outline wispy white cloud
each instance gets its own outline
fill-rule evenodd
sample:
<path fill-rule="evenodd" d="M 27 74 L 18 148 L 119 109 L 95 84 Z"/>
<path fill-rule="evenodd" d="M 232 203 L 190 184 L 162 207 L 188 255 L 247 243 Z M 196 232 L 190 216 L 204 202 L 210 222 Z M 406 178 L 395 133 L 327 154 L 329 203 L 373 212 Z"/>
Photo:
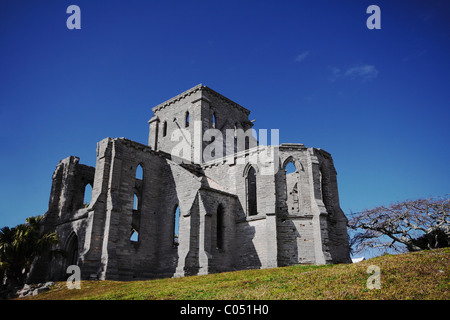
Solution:
<path fill-rule="evenodd" d="M 302 53 L 297 55 L 295 59 L 295 62 L 300 62 L 306 59 L 306 58 L 309 54 L 309 51 L 305 51 Z"/>
<path fill-rule="evenodd" d="M 359 65 L 348 68 L 343 71 L 339 68 L 335 67 L 331 67 L 331 74 L 329 80 L 333 82 L 340 78 L 344 78 L 359 79 L 364 82 L 372 80 L 378 76 L 379 72 L 374 65 L 362 64 L 364 65 Z"/>
<path fill-rule="evenodd" d="M 365 64 L 367 65 L 362 65 L 353 67 L 346 70 L 344 74 L 345 77 L 358 78 L 362 78 L 363 81 L 367 81 L 376 78 L 379 72 L 378 71 L 373 65 L 369 65 Z"/>

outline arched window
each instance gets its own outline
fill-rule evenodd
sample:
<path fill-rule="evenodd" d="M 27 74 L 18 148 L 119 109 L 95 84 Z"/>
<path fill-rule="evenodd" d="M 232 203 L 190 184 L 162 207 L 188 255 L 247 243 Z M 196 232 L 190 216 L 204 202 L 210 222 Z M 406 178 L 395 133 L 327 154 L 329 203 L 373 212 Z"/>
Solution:
<path fill-rule="evenodd" d="M 212 117 L 212 128 L 216 128 L 216 117 L 215 112 L 213 112 Z"/>
<path fill-rule="evenodd" d="M 86 208 L 88 207 L 91 201 L 92 193 L 92 186 L 89 182 L 85 187 L 84 192 L 83 207 Z"/>
<path fill-rule="evenodd" d="M 216 220 L 217 218 L 216 225 L 216 248 L 219 249 L 223 249 L 224 239 L 224 209 L 222 205 L 223 204 L 220 204 L 217 209 L 217 215 Z"/>
<path fill-rule="evenodd" d="M 189 113 L 187 110 L 185 117 L 185 127 L 189 127 Z"/>
<path fill-rule="evenodd" d="M 143 180 L 143 169 L 141 164 L 139 164 L 136 169 L 136 171 L 135 178 L 138 179 Z"/>
<path fill-rule="evenodd" d="M 175 247 L 179 245 L 179 231 L 180 209 L 178 205 L 177 204 L 174 210 L 173 229 L 173 246 Z"/>
<path fill-rule="evenodd" d="M 164 121 L 163 124 L 162 135 L 164 138 L 167 134 L 167 121 Z"/>
<path fill-rule="evenodd" d="M 246 180 L 247 186 L 246 185 L 247 197 L 247 213 L 249 216 L 256 215 L 257 213 L 257 192 L 256 177 L 256 173 L 255 168 L 251 167 L 248 172 Z"/>
<path fill-rule="evenodd" d="M 67 256 L 67 261 L 68 265 L 77 265 L 78 261 L 78 238 L 74 231 L 68 238 L 68 243 L 66 248 Z"/>
<path fill-rule="evenodd" d="M 296 167 L 293 158 L 289 158 L 285 164 L 285 175 L 286 197 L 286 205 L 288 209 L 289 214 L 298 214 L 300 209 L 299 202 L 299 180 Z"/>
<path fill-rule="evenodd" d="M 143 168 L 141 164 L 140 164 L 136 167 L 135 180 L 134 194 L 133 205 L 133 210 L 140 210 L 141 208 L 142 197 L 143 181 L 144 172 Z"/>
<path fill-rule="evenodd" d="M 130 241 L 134 242 L 138 242 L 139 238 L 140 224 L 140 215 L 142 207 L 143 182 L 144 172 L 143 168 L 141 164 L 136 167 L 134 188 L 133 197 L 133 203 L 131 219 L 130 236 Z"/>

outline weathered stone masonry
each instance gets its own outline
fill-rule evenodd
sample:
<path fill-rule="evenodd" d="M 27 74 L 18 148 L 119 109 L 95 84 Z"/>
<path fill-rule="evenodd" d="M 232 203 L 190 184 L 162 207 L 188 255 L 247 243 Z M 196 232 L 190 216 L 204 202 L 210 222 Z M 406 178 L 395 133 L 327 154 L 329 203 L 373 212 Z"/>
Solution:
<path fill-rule="evenodd" d="M 207 144 L 199 136 L 212 127 L 223 131 L 225 147 L 225 129 L 250 129 L 253 124 L 248 118 L 250 111 L 203 85 L 199 85 L 153 108 L 153 116 L 149 121 L 149 146 L 121 138 L 106 138 L 98 143 L 95 168 L 80 164 L 79 158 L 72 156 L 60 161 L 54 172 L 48 210 L 45 214 L 43 230 L 58 233 L 60 244 L 35 261 L 29 278 L 36 281 L 65 279 L 67 265 L 75 264 L 81 267 L 82 279 L 112 279 L 123 280 L 192 275 L 252 268 L 265 268 L 305 263 L 310 264 L 350 263 L 346 218 L 339 206 L 336 173 L 331 156 L 324 150 L 306 147 L 302 144 L 282 144 L 278 146 L 253 146 L 254 140 L 241 147 L 234 145 L 231 156 L 204 162 L 201 155 Z M 194 163 L 182 163 L 170 154 L 177 142 L 171 141 L 171 133 L 178 128 L 186 129 L 198 143 L 193 143 L 187 158 L 194 159 Z M 277 166 L 271 175 L 266 172 L 267 164 L 249 162 L 250 157 L 273 152 L 277 158 L 271 165 Z M 82 204 L 86 185 L 92 185 L 92 195 L 89 205 Z M 286 168 L 289 163 L 295 164 L 295 171 L 287 173 Z M 64 257 L 55 253 L 61 249 L 68 253 Z M 196 121 L 201 123 L 201 131 L 192 124 Z M 136 175 L 142 169 L 143 176 Z M 130 236 L 134 233 L 138 240 Z"/>

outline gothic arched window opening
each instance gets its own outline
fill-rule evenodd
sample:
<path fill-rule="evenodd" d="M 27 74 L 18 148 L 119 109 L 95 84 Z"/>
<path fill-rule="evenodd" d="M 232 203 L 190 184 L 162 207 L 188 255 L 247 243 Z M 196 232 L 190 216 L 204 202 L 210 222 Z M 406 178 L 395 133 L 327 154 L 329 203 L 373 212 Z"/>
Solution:
<path fill-rule="evenodd" d="M 173 220 L 173 246 L 175 247 L 179 245 L 179 232 L 180 214 L 180 209 L 178 205 L 176 205 L 173 215 L 174 215 Z"/>
<path fill-rule="evenodd" d="M 247 174 L 247 189 L 246 187 L 247 195 L 247 212 L 248 216 L 256 215 L 257 213 L 257 195 L 256 174 L 256 170 L 252 167 L 251 167 Z"/>
<path fill-rule="evenodd" d="M 164 121 L 163 124 L 162 135 L 164 138 L 167 134 L 167 121 Z"/>

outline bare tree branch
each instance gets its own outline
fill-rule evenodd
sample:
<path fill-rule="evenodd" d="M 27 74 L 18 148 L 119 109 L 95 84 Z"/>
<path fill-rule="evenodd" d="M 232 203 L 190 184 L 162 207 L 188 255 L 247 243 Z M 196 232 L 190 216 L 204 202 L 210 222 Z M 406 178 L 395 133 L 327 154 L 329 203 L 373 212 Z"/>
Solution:
<path fill-rule="evenodd" d="M 356 215 L 354 214 L 348 222 L 348 226 L 357 232 L 351 240 L 351 245 L 355 247 L 356 252 L 360 251 L 365 248 L 389 248 L 399 251 L 404 251 L 405 246 L 408 251 L 416 251 L 446 246 L 450 246 L 450 212 L 449 197 L 443 198 L 409 200 L 392 204 L 389 206 L 382 206 L 366 210 Z"/>

